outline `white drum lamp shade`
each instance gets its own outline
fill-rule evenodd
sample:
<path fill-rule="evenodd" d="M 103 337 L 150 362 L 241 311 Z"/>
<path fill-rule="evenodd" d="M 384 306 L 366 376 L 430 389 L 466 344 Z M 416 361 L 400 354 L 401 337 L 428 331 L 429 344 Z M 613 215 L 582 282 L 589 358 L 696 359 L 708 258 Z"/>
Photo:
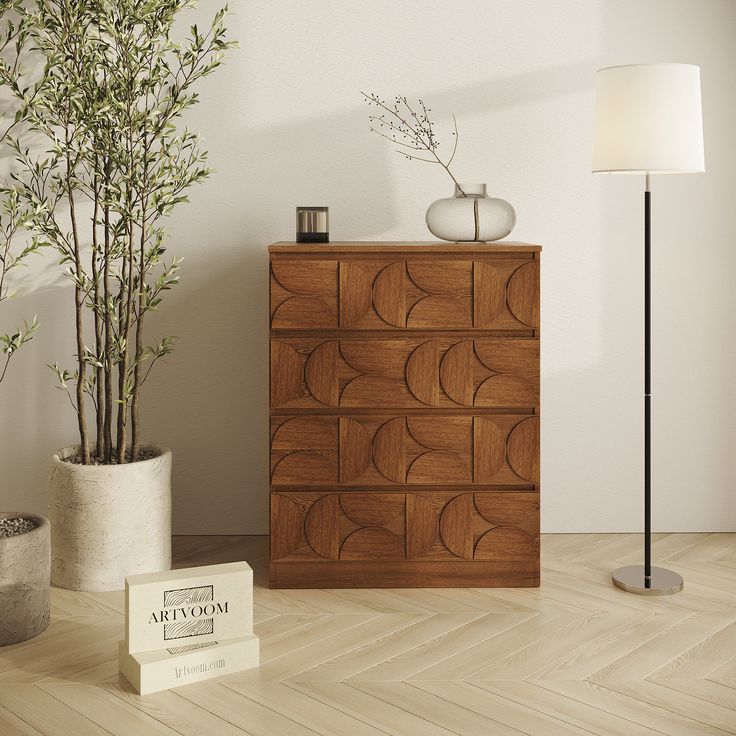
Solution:
<path fill-rule="evenodd" d="M 672 63 L 619 65 L 597 71 L 594 138 L 593 172 L 666 173 L 692 173 L 705 171 L 700 85 L 700 69 L 697 65 Z"/>

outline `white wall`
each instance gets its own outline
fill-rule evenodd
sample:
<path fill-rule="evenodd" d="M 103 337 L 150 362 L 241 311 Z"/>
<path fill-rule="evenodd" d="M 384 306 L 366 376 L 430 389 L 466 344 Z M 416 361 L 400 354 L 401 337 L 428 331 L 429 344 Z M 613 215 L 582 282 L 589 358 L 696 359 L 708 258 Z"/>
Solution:
<path fill-rule="evenodd" d="M 654 180 L 655 303 L 655 529 L 660 530 L 736 530 L 734 340 L 736 113 L 736 3 L 731 0 L 381 0 L 313 0 L 309 2 L 234 1 L 230 28 L 241 44 L 224 69 L 207 81 L 190 123 L 202 132 L 218 174 L 196 191 L 172 221 L 170 251 L 185 255 L 182 283 L 157 317 L 154 328 L 180 336 L 176 354 L 152 376 L 146 395 L 145 436 L 173 448 L 175 455 L 174 527 L 178 533 L 264 533 L 267 529 L 267 243 L 292 237 L 296 204 L 329 204 L 333 239 L 427 239 L 423 218 L 428 203 L 452 190 L 442 171 L 401 159 L 384 140 L 370 134 L 359 89 L 424 97 L 444 123 L 454 111 L 461 130 L 456 172 L 465 181 L 487 181 L 491 191 L 513 202 L 519 217 L 514 239 L 543 243 L 543 527 L 545 531 L 629 531 L 641 529 L 642 423 L 642 180 L 638 177 L 597 177 L 589 174 L 594 73 L 599 66 L 633 62 L 680 61 L 701 64 L 708 174 Z M 44 364 L 57 359 L 71 362 L 72 301 L 69 287 L 39 261 L 22 279 L 27 292 L 0 319 L 0 329 L 17 314 L 38 314 L 44 329 L 18 359 L 0 393 L 0 507 L 43 510 L 46 461 L 52 450 L 75 439 L 73 417 Z M 219 5 L 215 0 L 202 0 L 197 15 L 204 19 Z"/>

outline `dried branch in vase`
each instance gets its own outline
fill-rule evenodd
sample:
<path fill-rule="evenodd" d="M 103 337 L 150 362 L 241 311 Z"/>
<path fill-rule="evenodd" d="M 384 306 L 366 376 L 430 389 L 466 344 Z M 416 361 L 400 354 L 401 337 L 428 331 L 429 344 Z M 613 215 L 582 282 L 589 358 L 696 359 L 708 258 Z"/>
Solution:
<path fill-rule="evenodd" d="M 456 119 L 453 113 L 453 147 L 449 158 L 445 161 L 437 154 L 440 144 L 435 134 L 434 125 L 429 115 L 433 110 L 420 98 L 416 107 L 411 105 L 405 96 L 395 96 L 391 104 L 375 93 L 360 92 L 370 108 L 376 108 L 376 112 L 369 115 L 371 130 L 401 148 L 394 149 L 408 160 L 415 160 L 440 165 L 451 178 L 461 196 L 467 196 L 450 169 L 456 153 L 459 139 Z M 426 153 L 429 157 L 418 155 L 414 152 Z"/>

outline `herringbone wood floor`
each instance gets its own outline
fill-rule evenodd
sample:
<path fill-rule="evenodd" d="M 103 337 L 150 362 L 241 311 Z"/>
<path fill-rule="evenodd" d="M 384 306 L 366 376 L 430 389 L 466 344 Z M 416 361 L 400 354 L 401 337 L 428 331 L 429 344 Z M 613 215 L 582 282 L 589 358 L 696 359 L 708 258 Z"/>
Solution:
<path fill-rule="evenodd" d="M 667 598 L 644 598 L 624 593 L 610 586 L 611 567 L 639 562 L 640 538 L 634 535 L 553 535 L 543 537 L 543 580 L 541 589 L 324 590 L 282 591 L 264 588 L 267 540 L 263 537 L 187 537 L 174 540 L 178 566 L 245 559 L 256 569 L 255 613 L 263 663 L 260 669 L 141 698 L 117 675 L 116 644 L 122 633 L 123 594 L 84 594 L 53 590 L 53 625 L 39 638 L 0 651 L 0 734 L 117 734 L 124 736 L 155 734 L 259 735 L 334 734 L 338 736 L 471 734 L 555 736 L 564 734 L 677 735 L 736 734 L 736 534 L 673 534 L 656 536 L 655 559 L 680 572 L 687 580 L 684 593 Z"/>

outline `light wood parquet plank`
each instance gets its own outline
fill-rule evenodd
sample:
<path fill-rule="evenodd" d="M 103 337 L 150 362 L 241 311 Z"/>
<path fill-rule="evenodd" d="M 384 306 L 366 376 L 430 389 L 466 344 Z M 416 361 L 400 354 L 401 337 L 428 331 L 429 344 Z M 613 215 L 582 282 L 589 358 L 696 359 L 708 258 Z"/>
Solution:
<path fill-rule="evenodd" d="M 735 655 L 708 675 L 707 679 L 724 684 L 725 685 L 732 688 L 736 688 L 736 655 Z"/>
<path fill-rule="evenodd" d="M 43 736 L 43 732 L 33 727 L 14 713 L 1 706 L 0 707 L 0 733 L 4 736 Z"/>
<path fill-rule="evenodd" d="M 736 565 L 736 539 L 733 534 L 721 533 L 714 533 L 709 535 L 699 535 L 700 539 L 695 539 L 694 543 L 685 547 L 681 550 L 663 559 L 670 561 L 679 560 L 686 563 L 699 562 L 713 562 L 717 563 L 724 562 Z M 671 537 L 679 538 L 690 535 L 674 534 Z"/>
<path fill-rule="evenodd" d="M 680 557 L 688 555 L 689 551 L 715 535 L 699 533 L 671 533 L 652 535 L 652 556 L 655 564 L 668 565 L 674 565 Z M 640 545 L 615 559 L 616 565 L 640 564 L 643 557 L 643 547 Z"/>
<path fill-rule="evenodd" d="M 709 679 L 681 679 L 669 678 L 661 680 L 656 680 L 657 684 L 675 691 L 695 696 L 704 701 L 735 711 L 734 717 L 736 720 L 736 690 L 725 685 Z"/>
<path fill-rule="evenodd" d="M 706 637 L 671 661 L 651 674 L 649 679 L 704 679 L 731 660 L 736 652 L 736 622 L 732 622 L 711 636 Z"/>
<path fill-rule="evenodd" d="M 84 714 L 36 686 L 20 684 L 3 684 L 0 688 L 0 705 L 38 731 L 49 736 L 109 736 L 109 732 L 93 720 L 87 718 Z"/>
<path fill-rule="evenodd" d="M 360 682 L 351 684 L 351 686 L 384 702 L 395 706 L 426 719 L 437 725 L 459 734 L 492 734 L 496 736 L 521 736 L 524 732 L 511 726 L 506 725 L 495 719 L 470 710 L 454 702 L 438 698 L 432 693 L 426 692 L 411 684 L 404 683 Z"/>
<path fill-rule="evenodd" d="M 325 704 L 293 688 L 287 683 L 260 682 L 254 681 L 245 683 L 228 682 L 224 685 L 246 698 L 282 714 L 325 736 L 374 736 L 378 733 L 387 733 L 334 707 Z"/>
<path fill-rule="evenodd" d="M 342 614 L 322 618 L 295 629 L 288 630 L 282 634 L 270 637 L 261 642 L 261 665 L 287 656 L 291 659 L 301 656 L 303 661 L 309 662 L 311 657 L 324 656 L 325 648 L 331 648 L 338 637 L 345 638 L 344 634 L 367 623 L 380 621 L 379 625 L 388 623 L 376 614 Z M 404 618 L 395 620 L 407 625 L 418 614 L 395 614 Z M 355 636 L 353 631 L 348 638 Z"/>
<path fill-rule="evenodd" d="M 484 681 L 474 680 L 468 682 L 482 690 L 503 697 L 540 713 L 569 723 L 599 736 L 662 736 L 663 731 L 631 720 L 621 713 L 599 708 L 576 697 L 577 691 L 572 694 L 550 690 L 546 688 L 547 681 Z"/>
<path fill-rule="evenodd" d="M 585 649 L 613 628 L 619 629 L 632 623 L 632 617 L 613 616 L 597 612 L 584 617 L 580 617 L 567 621 L 563 625 L 544 632 L 542 636 L 513 651 L 502 651 L 496 656 L 491 657 L 484 663 L 478 662 L 481 666 L 467 673 L 467 678 L 488 679 L 492 678 L 505 680 L 533 678 L 550 665 L 557 666 L 563 663 L 572 651 Z"/>
<path fill-rule="evenodd" d="M 546 614 L 556 615 L 564 612 L 571 616 L 587 614 L 594 610 L 601 610 L 605 609 L 596 609 L 589 599 L 587 605 L 582 605 L 582 598 L 571 596 L 569 592 L 553 585 L 545 580 L 540 588 L 526 589 L 474 589 L 474 593 L 486 596 L 496 605 L 506 605 L 506 610 L 548 615 Z"/>
<path fill-rule="evenodd" d="M 718 612 L 713 614 L 695 613 L 661 631 L 635 649 L 614 660 L 596 672 L 591 674 L 589 679 L 597 681 L 616 680 L 642 680 L 660 669 L 663 663 L 668 663 L 704 640 L 713 636 L 729 625 L 732 619 L 731 614 Z"/>
<path fill-rule="evenodd" d="M 310 697 L 320 703 L 337 709 L 367 723 L 379 731 L 395 736 L 457 736 L 460 731 L 446 729 L 430 721 L 421 714 L 416 714 L 401 707 L 372 696 L 344 683 L 314 682 L 289 682 L 288 686 Z"/>
<path fill-rule="evenodd" d="M 172 736 L 178 732 L 131 704 L 117 698 L 106 689 L 98 686 L 77 684 L 71 686 L 67 683 L 43 683 L 38 685 L 39 689 L 96 724 L 113 736 L 129 736 L 134 733 L 138 736 Z"/>
<path fill-rule="evenodd" d="M 679 561 L 678 569 L 685 579 L 690 579 L 701 585 L 732 594 L 736 594 L 736 577 L 734 577 L 734 569 L 735 565 L 729 562 L 697 561 Z"/>
<path fill-rule="evenodd" d="M 626 622 L 616 626 L 612 626 L 610 631 L 571 650 L 566 654 L 535 671 L 531 677 L 536 678 L 570 679 L 581 680 L 590 677 L 604 667 L 614 658 L 628 651 L 632 651 L 640 646 L 642 642 L 654 638 L 664 628 L 687 617 L 686 612 L 677 612 L 673 614 L 653 613 L 647 614 L 638 614 L 634 617 L 627 617 Z"/>
<path fill-rule="evenodd" d="M 631 698 L 678 714 L 713 728 L 727 732 L 736 730 L 736 718 L 733 710 L 703 700 L 693 694 L 680 691 L 675 694 L 672 690 L 662 687 L 658 682 L 645 680 L 627 681 L 616 680 L 604 683 L 606 688 Z"/>
<path fill-rule="evenodd" d="M 401 653 L 412 650 L 427 642 L 447 634 L 483 617 L 478 611 L 472 614 L 463 613 L 459 614 L 440 613 L 429 616 L 381 637 L 376 638 L 356 649 L 351 650 L 306 670 L 298 676 L 313 681 L 325 680 L 330 681 L 341 681 L 352 677 Z"/>
<path fill-rule="evenodd" d="M 426 681 L 413 683 L 414 686 L 433 695 L 437 698 L 456 704 L 468 710 L 490 718 L 507 726 L 520 730 L 529 736 L 590 736 L 589 731 L 547 714 L 542 714 L 535 710 L 519 704 L 514 701 L 490 692 L 480 690 L 475 686 L 466 682 L 449 682 Z"/>
<path fill-rule="evenodd" d="M 115 591 L 88 593 L 81 593 L 82 596 L 91 602 L 104 607 L 120 615 L 124 615 L 125 609 L 125 597 L 124 590 Z"/>
<path fill-rule="evenodd" d="M 248 698 L 219 682 L 208 681 L 178 688 L 177 695 L 188 700 L 198 706 L 218 715 L 222 719 L 252 736 L 313 736 L 316 732 L 312 729 L 271 708 Z"/>
<path fill-rule="evenodd" d="M 113 616 L 119 613 L 103 602 L 81 592 L 52 587 L 50 599 L 51 605 L 51 614 L 54 620 L 59 620 L 63 617 L 70 616 L 102 615 Z"/>
<path fill-rule="evenodd" d="M 180 696 L 174 691 L 164 691 L 144 696 L 139 696 L 122 677 L 116 677 L 114 682 L 105 683 L 103 687 L 107 692 L 184 736 L 212 734 L 218 736 L 242 736 L 244 731 L 226 720 Z"/>
<path fill-rule="evenodd" d="M 569 622 L 569 617 L 559 613 L 554 617 L 533 616 L 512 626 L 504 626 L 495 634 L 473 646 L 454 653 L 442 660 L 413 674 L 411 680 L 431 680 L 456 681 L 468 678 L 475 672 L 482 669 L 488 661 L 505 656 L 524 649 L 532 641 L 538 641 L 557 630 Z"/>
<path fill-rule="evenodd" d="M 391 613 L 433 613 L 433 611 L 420 605 L 415 601 L 395 596 L 391 594 L 392 589 L 339 589 L 330 591 L 334 594 L 356 602 L 376 612 L 384 614 Z"/>
<path fill-rule="evenodd" d="M 91 683 L 98 682 L 116 671 L 117 643 L 124 635 L 123 620 L 118 617 L 68 617 L 60 622 L 67 633 L 63 636 L 50 636 L 42 642 L 40 637 L 37 645 L 19 649 L 0 655 L 0 682 L 29 683 L 52 679 Z"/>
<path fill-rule="evenodd" d="M 314 623 L 325 618 L 326 614 L 290 614 L 278 615 L 266 617 L 265 619 L 260 621 L 254 619 L 254 633 L 263 640 L 267 639 L 274 640 Z"/>
<path fill-rule="evenodd" d="M 229 681 L 248 680 L 264 680 L 279 681 L 292 678 L 318 665 L 335 658 L 347 652 L 357 650 L 366 644 L 378 638 L 391 635 L 395 632 L 413 624 L 425 616 L 421 614 L 392 614 L 361 621 L 345 622 L 347 618 L 359 618 L 363 614 L 344 614 L 333 618 L 333 625 L 337 619 L 343 620 L 343 629 L 336 632 L 325 633 L 306 646 L 291 650 L 282 646 L 278 656 L 273 656 L 272 650 L 266 648 L 265 657 L 262 649 L 262 665 L 256 670 L 250 670 L 229 676 Z"/>
<path fill-rule="evenodd" d="M 398 681 L 407 680 L 435 665 L 441 667 L 441 663 L 464 652 L 475 652 L 479 645 L 533 617 L 533 614 L 506 613 L 492 613 L 475 620 L 433 639 L 429 639 L 419 646 L 399 654 L 394 653 L 386 659 L 352 676 L 348 681 L 357 680 Z"/>
<path fill-rule="evenodd" d="M 405 589 L 395 588 L 382 591 L 386 594 L 400 601 L 406 602 L 408 606 L 413 606 L 418 610 L 422 610 L 432 613 L 478 613 L 479 609 L 463 591 L 463 595 L 459 596 L 453 593 L 453 589 Z"/>
<path fill-rule="evenodd" d="M 648 727 L 670 736 L 721 736 L 728 731 L 710 726 L 698 720 L 691 713 L 685 714 L 674 712 L 670 707 L 662 707 L 627 695 L 610 688 L 604 683 L 588 681 L 540 680 L 535 683 L 553 692 L 566 695 L 573 699 L 641 725 Z"/>
<path fill-rule="evenodd" d="M 289 591 L 289 601 L 295 604 L 302 604 L 306 608 L 311 608 L 323 614 L 376 614 L 376 609 L 361 602 L 348 594 L 342 596 L 339 591 L 325 590 L 306 590 L 297 589 Z"/>

